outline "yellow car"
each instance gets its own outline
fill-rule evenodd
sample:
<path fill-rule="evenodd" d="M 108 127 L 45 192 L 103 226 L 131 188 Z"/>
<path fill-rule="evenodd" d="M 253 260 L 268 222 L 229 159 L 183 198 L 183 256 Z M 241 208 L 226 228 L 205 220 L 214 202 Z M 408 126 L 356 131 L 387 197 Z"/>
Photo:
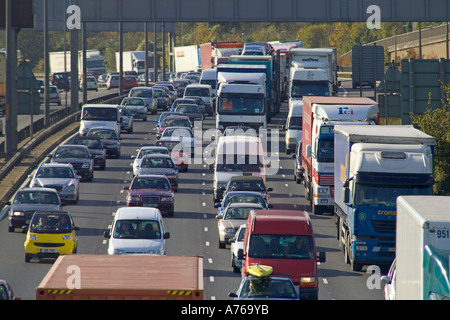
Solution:
<path fill-rule="evenodd" d="M 80 227 L 75 226 L 72 218 L 69 212 L 61 211 L 36 211 L 31 220 L 24 245 L 25 249 L 25 262 L 29 262 L 33 258 L 56 258 L 61 254 L 69 254 L 76 253 L 77 249 L 78 241 L 76 234 Z"/>

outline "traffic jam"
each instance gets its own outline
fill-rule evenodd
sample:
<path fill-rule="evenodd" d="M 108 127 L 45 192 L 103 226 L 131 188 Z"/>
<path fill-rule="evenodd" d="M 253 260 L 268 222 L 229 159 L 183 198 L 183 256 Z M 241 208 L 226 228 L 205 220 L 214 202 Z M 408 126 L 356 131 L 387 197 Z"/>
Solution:
<path fill-rule="evenodd" d="M 319 300 L 318 264 L 327 264 L 326 252 L 317 248 L 311 216 L 333 215 L 336 220 L 336 237 L 350 271 L 361 271 L 363 266 L 378 265 L 388 268 L 396 264 L 396 214 L 397 196 L 432 196 L 434 138 L 410 126 L 380 126 L 379 105 L 370 98 L 338 96 L 338 84 L 334 82 L 335 51 L 328 49 L 305 49 L 292 44 L 277 45 L 266 43 L 243 44 L 238 53 L 209 69 L 174 74 L 170 80 L 161 80 L 148 87 L 132 86 L 120 104 L 87 104 L 82 107 L 78 132 L 52 151 L 30 176 L 26 186 L 17 191 L 9 203 L 8 232 L 25 232 L 24 261 L 30 264 L 71 255 L 76 263 L 81 228 L 65 206 L 79 204 L 82 184 L 96 181 L 96 172 L 108 170 L 109 164 L 124 158 L 123 149 L 143 123 L 150 136 L 130 158 L 130 180 L 121 188 L 127 204 L 115 210 L 110 228 L 103 231 L 104 255 L 126 257 L 171 256 L 166 244 L 177 235 L 167 227 L 168 221 L 177 217 L 176 203 L 183 183 L 189 185 L 186 176 L 199 165 L 212 176 L 206 196 L 211 197 L 217 226 L 218 250 L 229 250 L 229 269 L 242 277 L 238 288 L 227 294 L 230 300 Z M 304 187 L 305 198 L 310 205 L 307 210 L 289 209 L 274 204 L 275 197 L 268 180 L 279 175 L 281 152 L 292 157 L 290 173 L 296 185 Z M 149 288 L 140 292 L 141 298 L 167 299 L 166 295 Z M 282 104 L 288 110 L 279 129 L 269 126 L 280 113 Z M 201 283 L 184 298 L 204 298 Z M 325 69 L 312 66 L 310 62 L 319 56 L 327 62 Z M 55 299 L 41 287 L 37 291 L 37 297 Z M 382 277 L 386 283 L 385 298 L 390 299 L 388 292 L 392 277 Z M 92 292 L 79 293 L 81 298 L 100 297 Z M 122 299 L 124 293 L 115 292 L 105 295 Z M 13 292 L 4 282 L 0 292 Z M 105 283 L 104 291 L 115 291 Z M 48 274 L 58 272 L 53 266 Z M 76 288 L 69 292 L 76 296 Z M 85 255 L 80 255 L 80 266 Z"/>

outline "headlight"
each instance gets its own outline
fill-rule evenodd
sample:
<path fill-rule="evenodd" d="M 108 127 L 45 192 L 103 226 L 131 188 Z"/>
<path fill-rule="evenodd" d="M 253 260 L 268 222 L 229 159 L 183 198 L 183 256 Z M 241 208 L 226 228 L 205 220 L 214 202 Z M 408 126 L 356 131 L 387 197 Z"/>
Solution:
<path fill-rule="evenodd" d="M 317 285 L 317 279 L 314 277 L 301 277 L 300 280 L 300 287 L 316 287 Z"/>
<path fill-rule="evenodd" d="M 162 197 L 161 200 L 161 202 L 173 202 L 173 197 Z"/>
<path fill-rule="evenodd" d="M 82 168 L 89 168 L 90 164 L 88 163 L 83 163 L 82 166 Z"/>
<path fill-rule="evenodd" d="M 29 234 L 28 237 L 29 240 L 37 240 L 37 236 L 33 234 Z"/>
<path fill-rule="evenodd" d="M 138 196 L 131 196 L 130 198 L 129 196 L 129 201 L 132 202 L 140 202 L 140 197 Z"/>
<path fill-rule="evenodd" d="M 317 191 L 318 194 L 327 194 L 328 192 L 328 188 L 318 188 Z"/>
<path fill-rule="evenodd" d="M 75 190 L 75 186 L 74 185 L 71 185 L 67 186 L 63 186 L 62 191 L 68 191 L 66 192 L 73 191 Z"/>
<path fill-rule="evenodd" d="M 66 234 L 68 235 L 64 235 L 62 239 L 64 242 L 64 240 L 68 240 L 71 239 L 71 234 Z"/>
<path fill-rule="evenodd" d="M 19 211 L 15 211 L 11 214 L 14 216 L 24 216 L 25 215 L 24 212 Z"/>
<path fill-rule="evenodd" d="M 124 255 L 125 253 L 126 252 L 122 249 L 114 249 L 114 254 L 117 255 Z"/>
<path fill-rule="evenodd" d="M 230 234 L 235 234 L 236 232 L 236 230 L 234 228 L 230 227 L 222 227 L 222 232 Z"/>

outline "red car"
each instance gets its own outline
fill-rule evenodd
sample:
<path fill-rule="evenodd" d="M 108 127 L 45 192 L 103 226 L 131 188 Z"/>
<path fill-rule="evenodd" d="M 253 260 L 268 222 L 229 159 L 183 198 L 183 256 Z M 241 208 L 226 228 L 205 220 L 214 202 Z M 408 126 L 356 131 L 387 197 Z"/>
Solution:
<path fill-rule="evenodd" d="M 125 186 L 123 190 L 128 190 L 128 194 L 126 200 L 129 207 L 137 206 L 142 207 L 154 207 L 159 209 L 162 214 L 166 214 L 170 216 L 174 216 L 174 194 L 171 188 L 171 185 L 167 177 L 163 175 L 136 175 L 132 181 L 130 186 Z"/>
<path fill-rule="evenodd" d="M 128 75 L 123 77 L 123 89 L 128 90 L 138 86 L 138 82 L 136 77 L 131 75 Z"/>

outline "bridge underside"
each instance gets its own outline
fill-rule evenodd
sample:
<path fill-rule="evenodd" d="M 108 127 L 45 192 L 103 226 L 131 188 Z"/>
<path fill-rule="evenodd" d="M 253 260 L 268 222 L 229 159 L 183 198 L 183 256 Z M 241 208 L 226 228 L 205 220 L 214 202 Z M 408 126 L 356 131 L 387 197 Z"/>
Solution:
<path fill-rule="evenodd" d="M 448 21 L 450 10 L 450 0 L 304 0 L 65 0 L 48 0 L 49 29 L 60 30 L 67 17 L 64 9 L 69 5 L 78 5 L 81 10 L 81 22 L 89 22 L 89 30 L 117 30 L 117 22 L 125 22 L 125 31 L 134 31 L 132 24 L 138 25 L 138 29 L 142 29 L 140 22 L 288 22 L 363 22 L 378 14 L 381 22 L 406 21 Z M 43 6 L 44 0 L 35 0 L 35 29 L 43 29 Z"/>

